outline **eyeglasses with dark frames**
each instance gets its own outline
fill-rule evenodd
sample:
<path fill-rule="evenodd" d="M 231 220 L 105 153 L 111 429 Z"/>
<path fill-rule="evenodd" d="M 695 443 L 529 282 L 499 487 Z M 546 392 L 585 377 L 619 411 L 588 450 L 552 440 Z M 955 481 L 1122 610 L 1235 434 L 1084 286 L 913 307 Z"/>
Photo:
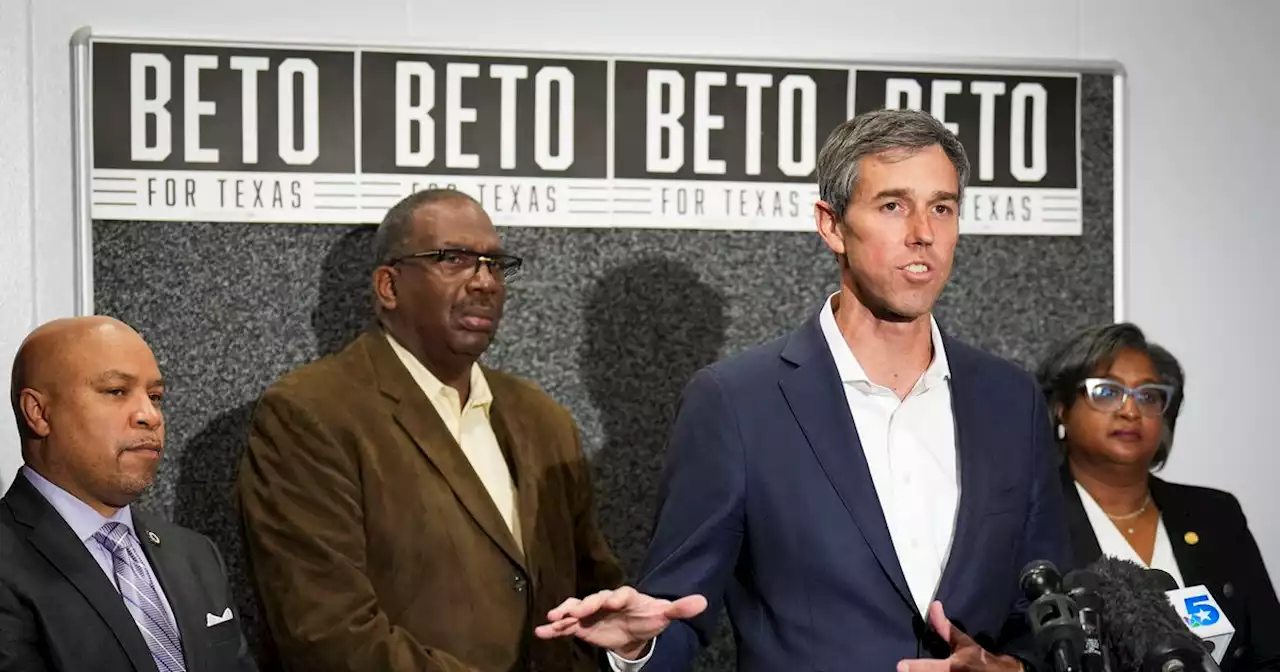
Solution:
<path fill-rule="evenodd" d="M 1164 384 L 1150 383 L 1129 387 L 1115 380 L 1104 378 L 1087 378 L 1080 385 L 1090 406 L 1101 412 L 1115 412 L 1124 406 L 1128 399 L 1133 398 L 1141 414 L 1150 417 L 1159 417 L 1167 411 L 1175 391 L 1173 386 Z"/>
<path fill-rule="evenodd" d="M 386 265 L 393 266 L 405 261 L 416 259 L 422 259 L 432 262 L 439 269 L 450 275 L 459 275 L 468 271 L 478 274 L 481 264 L 486 265 L 495 279 L 501 280 L 513 276 L 521 269 L 523 262 L 521 258 L 513 255 L 498 253 L 483 253 L 462 248 L 445 248 L 408 254 L 389 260 Z"/>

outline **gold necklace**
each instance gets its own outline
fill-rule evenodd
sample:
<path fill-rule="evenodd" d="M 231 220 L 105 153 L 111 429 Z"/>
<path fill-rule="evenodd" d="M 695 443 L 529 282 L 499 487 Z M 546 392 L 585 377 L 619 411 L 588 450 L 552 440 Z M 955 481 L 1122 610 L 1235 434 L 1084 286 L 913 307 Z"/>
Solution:
<path fill-rule="evenodd" d="M 1104 512 L 1112 521 L 1117 522 L 1134 519 L 1142 515 L 1147 509 L 1151 502 L 1151 497 L 1149 493 L 1146 496 L 1142 505 L 1139 509 L 1131 513 L 1117 516 Z M 1131 535 L 1135 533 L 1135 528 L 1131 526 L 1126 529 L 1127 533 Z"/>

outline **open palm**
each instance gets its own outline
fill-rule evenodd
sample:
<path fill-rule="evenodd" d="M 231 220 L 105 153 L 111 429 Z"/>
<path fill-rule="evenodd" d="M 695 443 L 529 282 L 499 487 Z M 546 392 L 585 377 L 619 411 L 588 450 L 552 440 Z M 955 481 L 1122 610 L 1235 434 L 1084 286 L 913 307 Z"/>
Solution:
<path fill-rule="evenodd" d="M 617 589 L 602 591 L 582 599 L 570 598 L 548 613 L 548 623 L 534 630 L 538 637 L 545 639 L 574 636 L 597 647 L 608 649 L 628 658 L 634 657 L 675 620 L 691 618 L 703 612 L 707 606 L 706 599 L 699 595 L 688 596 L 675 601 L 654 598 L 636 591 L 629 586 Z"/>

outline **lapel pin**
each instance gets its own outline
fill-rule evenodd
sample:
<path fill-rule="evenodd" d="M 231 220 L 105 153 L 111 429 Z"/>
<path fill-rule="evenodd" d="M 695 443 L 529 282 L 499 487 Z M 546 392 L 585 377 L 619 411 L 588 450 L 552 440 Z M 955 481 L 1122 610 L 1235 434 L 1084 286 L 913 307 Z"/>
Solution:
<path fill-rule="evenodd" d="M 148 537 L 151 542 L 156 545 L 160 545 L 161 542 L 159 537 L 153 531 L 148 531 Z"/>
<path fill-rule="evenodd" d="M 1193 531 L 1188 531 L 1184 536 L 1184 541 L 1189 545 L 1196 545 L 1200 539 L 1197 533 Z"/>

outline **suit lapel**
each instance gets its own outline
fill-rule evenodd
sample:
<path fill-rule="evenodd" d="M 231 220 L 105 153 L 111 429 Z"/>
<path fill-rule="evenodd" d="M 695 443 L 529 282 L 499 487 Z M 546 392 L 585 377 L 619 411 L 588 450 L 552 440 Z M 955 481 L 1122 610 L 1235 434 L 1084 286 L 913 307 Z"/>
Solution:
<path fill-rule="evenodd" d="M 1201 529 L 1195 523 L 1193 510 L 1183 506 L 1184 502 L 1172 492 L 1172 486 L 1155 476 L 1151 476 L 1149 483 L 1153 501 L 1159 509 L 1184 585 L 1189 586 L 1212 583 L 1211 579 L 1205 575 L 1209 568 L 1205 549 L 1210 547 L 1215 541 L 1212 526 Z M 1189 533 L 1194 533 L 1195 544 L 1186 543 Z"/>
<path fill-rule="evenodd" d="M 1060 468 L 1060 475 L 1068 526 L 1074 561 L 1077 567 L 1083 567 L 1099 559 L 1103 554 L 1095 532 L 1084 508 L 1069 465 L 1064 461 Z"/>
<path fill-rule="evenodd" d="M 915 611 L 914 603 L 896 554 L 863 450 L 834 361 L 822 335 L 816 315 L 793 333 L 782 352 L 782 357 L 797 367 L 782 375 L 780 385 L 784 396 L 817 459 L 883 570 L 906 603 Z"/>
<path fill-rule="evenodd" d="M 960 494 L 952 544 L 939 584 L 938 599 L 958 613 L 962 606 L 956 602 L 969 582 L 963 578 L 966 570 L 974 571 L 983 564 L 984 549 L 976 548 L 980 536 L 979 531 L 990 490 L 988 476 L 992 469 L 991 441 L 986 434 L 985 411 L 981 404 L 986 397 L 981 388 L 981 381 L 971 367 L 967 352 L 952 340 L 943 337 L 951 372 L 950 389 L 957 459 L 960 476 Z"/>
<path fill-rule="evenodd" d="M 34 547 L 76 587 L 113 633 L 137 671 L 155 672 L 156 666 L 137 626 L 124 604 L 123 599 L 86 548 L 67 524 L 24 477 L 19 474 L 6 496 L 17 519 L 31 527 L 30 540 Z"/>
<path fill-rule="evenodd" d="M 378 327 L 373 327 L 362 336 L 382 392 L 390 398 L 395 405 L 393 416 L 419 449 L 442 475 L 458 499 L 483 531 L 519 566 L 525 567 L 525 560 L 508 527 L 470 462 L 439 416 L 435 409 L 396 355 Z"/>
<path fill-rule="evenodd" d="M 441 473 L 459 500 L 486 534 L 516 563 L 523 566 L 524 558 L 500 513 L 468 459 L 427 400 L 403 398 L 395 411 L 395 418 L 423 453 Z"/>
<path fill-rule="evenodd" d="M 494 393 L 494 401 L 491 407 L 491 423 L 499 443 L 508 459 L 513 471 L 512 477 L 517 489 L 517 512 L 522 540 L 524 569 L 529 573 L 535 565 L 535 542 L 537 538 L 539 467 L 529 445 L 524 440 L 531 435 L 523 423 L 520 414 L 512 412 L 504 389 L 495 377 L 490 377 L 490 386 Z"/>
<path fill-rule="evenodd" d="M 201 648 L 196 643 L 206 624 L 191 620 L 204 609 L 215 608 L 218 605 L 205 604 L 200 595 L 192 592 L 192 582 L 184 579 L 184 570 L 190 570 L 183 563 L 172 543 L 165 545 L 164 541 L 148 524 L 147 517 L 138 511 L 133 511 L 133 522 L 138 541 L 165 595 L 179 632 L 187 672 L 197 672 L 203 668 L 203 661 L 197 653 Z"/>

